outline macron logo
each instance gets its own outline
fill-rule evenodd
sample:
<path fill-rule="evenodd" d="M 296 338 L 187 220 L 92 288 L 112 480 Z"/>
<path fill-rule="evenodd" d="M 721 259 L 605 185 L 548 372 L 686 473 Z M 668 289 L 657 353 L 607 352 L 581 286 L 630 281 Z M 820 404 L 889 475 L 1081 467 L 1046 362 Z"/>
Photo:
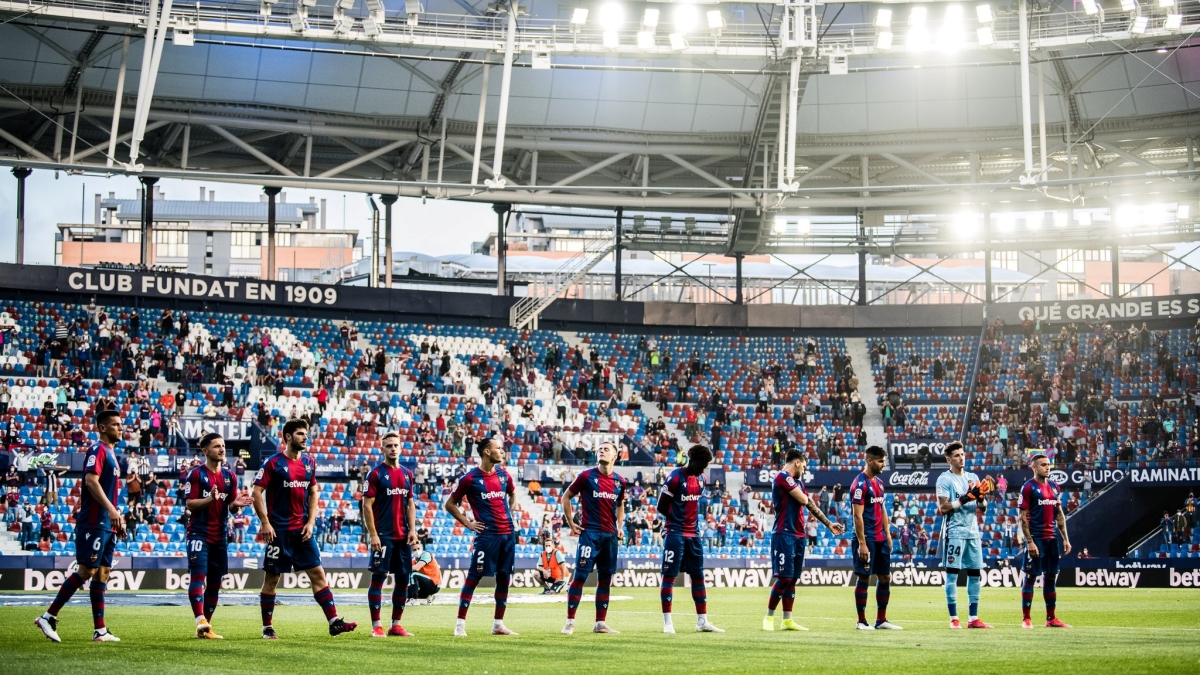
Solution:
<path fill-rule="evenodd" d="M 407 496 L 409 492 L 407 488 L 390 488 L 386 491 L 388 496 Z"/>
<path fill-rule="evenodd" d="M 307 489 L 309 485 L 310 481 L 283 481 L 283 488 L 300 488 Z"/>
<path fill-rule="evenodd" d="M 617 497 L 614 493 L 601 491 L 593 491 L 593 497 L 599 499 L 604 499 L 616 501 Z"/>
<path fill-rule="evenodd" d="M 481 495 L 481 498 L 485 500 L 502 499 L 505 495 L 504 491 L 500 490 L 501 491 L 496 491 L 486 492 Z"/>

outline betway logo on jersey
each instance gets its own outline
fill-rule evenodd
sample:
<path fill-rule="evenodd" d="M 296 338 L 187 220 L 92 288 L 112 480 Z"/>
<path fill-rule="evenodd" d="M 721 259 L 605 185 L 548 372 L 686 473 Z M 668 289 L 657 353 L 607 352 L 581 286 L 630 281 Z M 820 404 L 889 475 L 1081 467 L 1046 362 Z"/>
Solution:
<path fill-rule="evenodd" d="M 702 497 L 699 495 L 683 495 L 678 499 L 682 502 L 688 502 L 699 501 Z"/>
<path fill-rule="evenodd" d="M 395 487 L 387 489 L 387 496 L 406 496 L 409 494 L 409 490 L 406 488 Z"/>
<path fill-rule="evenodd" d="M 604 499 L 616 501 L 617 497 L 615 493 L 602 491 L 598 490 L 593 490 L 593 497 L 597 499 Z"/>
<path fill-rule="evenodd" d="M 285 488 L 301 488 L 306 489 L 309 487 L 310 481 L 298 481 L 284 481 L 282 485 Z"/>
<path fill-rule="evenodd" d="M 210 491 L 204 493 L 202 498 L 207 498 L 213 496 L 218 501 L 223 501 L 227 499 L 229 493 L 219 492 L 214 493 L 211 489 Z"/>
<path fill-rule="evenodd" d="M 481 498 L 485 500 L 500 499 L 504 499 L 505 493 L 502 489 L 497 491 L 493 491 L 482 493 Z"/>
<path fill-rule="evenodd" d="M 1038 506 L 1052 506 L 1060 504 L 1059 500 L 1051 498 L 1043 498 L 1038 500 Z"/>

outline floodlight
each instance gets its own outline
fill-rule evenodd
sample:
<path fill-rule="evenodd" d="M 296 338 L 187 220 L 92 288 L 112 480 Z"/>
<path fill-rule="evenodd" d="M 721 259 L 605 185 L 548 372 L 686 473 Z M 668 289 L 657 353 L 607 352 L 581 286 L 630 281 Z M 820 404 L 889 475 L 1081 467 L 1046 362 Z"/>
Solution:
<path fill-rule="evenodd" d="M 353 9 L 356 0 L 337 0 L 335 7 L 342 10 L 348 10 Z"/>
<path fill-rule="evenodd" d="M 796 225 L 796 233 L 801 236 L 806 236 L 810 234 L 811 230 L 811 222 L 807 219 L 802 218 L 797 220 Z"/>
<path fill-rule="evenodd" d="M 715 31 L 720 31 L 725 25 L 725 21 L 722 12 L 719 10 L 709 10 L 706 14 L 708 29 Z"/>
<path fill-rule="evenodd" d="M 363 19 L 362 30 L 363 28 L 363 33 L 369 37 L 374 37 L 380 35 L 382 32 L 382 22 L 376 20 L 375 16 L 368 16 Z M 415 17 L 417 15 L 410 15 L 411 17 Z"/>
<path fill-rule="evenodd" d="M 787 225 L 787 218 L 781 215 L 777 215 L 774 220 L 774 234 L 781 235 L 786 233 Z"/>
<path fill-rule="evenodd" d="M 603 5 L 599 8 L 598 18 L 601 28 L 606 32 L 613 32 L 617 31 L 621 28 L 624 21 L 624 11 L 622 6 L 616 3 L 611 2 Z"/>
<path fill-rule="evenodd" d="M 1176 6 L 1176 0 L 1158 0 L 1158 6 L 1162 8 L 1168 8 Z"/>
<path fill-rule="evenodd" d="M 644 12 L 641 24 L 643 29 L 653 32 L 656 28 L 659 20 L 660 10 L 655 8 L 647 8 Z"/>
<path fill-rule="evenodd" d="M 333 31 L 336 35 L 346 35 L 352 30 L 356 20 L 352 17 L 347 17 L 343 15 L 335 17 L 335 21 Z"/>
<path fill-rule="evenodd" d="M 576 32 L 586 24 L 589 13 L 588 8 L 575 8 L 572 12 L 569 23 L 572 29 Z"/>
<path fill-rule="evenodd" d="M 877 12 L 874 23 L 875 27 L 881 29 L 890 29 L 892 20 L 892 10 L 887 8 L 880 8 Z"/>
<path fill-rule="evenodd" d="M 977 18 L 980 23 L 990 23 L 994 21 L 995 17 L 992 9 L 989 4 L 981 4 L 976 7 Z"/>
<path fill-rule="evenodd" d="M 893 42 L 893 33 L 889 31 L 882 31 L 877 34 L 876 39 L 876 48 L 883 51 L 891 49 Z"/>
<path fill-rule="evenodd" d="M 669 34 L 669 40 L 671 49 L 675 51 L 682 51 L 688 48 L 688 44 L 683 34 L 677 32 Z"/>
<path fill-rule="evenodd" d="M 911 27 L 917 27 L 924 26 L 926 23 L 928 14 L 926 6 L 915 6 L 910 11 L 908 19 L 908 25 Z"/>
<path fill-rule="evenodd" d="M 1124 228 L 1129 228 L 1134 227 L 1139 224 L 1140 219 L 1138 209 L 1130 205 L 1126 205 L 1118 208 L 1114 214 L 1114 224 Z"/>
<path fill-rule="evenodd" d="M 660 218 L 660 230 L 664 232 L 670 230 L 672 224 L 672 220 L 670 216 L 665 216 Z"/>
<path fill-rule="evenodd" d="M 172 43 L 174 46 L 187 47 L 194 46 L 195 39 L 193 29 L 188 25 L 174 27 L 172 34 Z"/>
<path fill-rule="evenodd" d="M 1082 5 L 1083 3 L 1085 13 L 1090 16 L 1097 14 L 1099 10 L 1097 0 L 1082 0 Z"/>
<path fill-rule="evenodd" d="M 420 0 L 405 0 L 405 12 L 409 15 L 419 14 L 424 12 L 424 8 Z M 368 1 L 368 7 L 370 4 Z"/>
<path fill-rule="evenodd" d="M 1137 35 L 1144 34 L 1148 26 L 1148 17 L 1141 15 L 1137 15 L 1134 19 L 1131 25 L 1130 30 L 1131 33 Z"/>
<path fill-rule="evenodd" d="M 956 51 L 962 47 L 965 41 L 965 31 L 963 25 L 963 10 L 961 6 L 955 4 L 946 7 L 942 25 L 939 31 L 939 46 L 946 51 Z"/>
<path fill-rule="evenodd" d="M 1120 5 L 1122 10 L 1127 12 L 1136 10 L 1137 5 L 1136 0 L 1120 0 Z"/>
<path fill-rule="evenodd" d="M 260 0 L 260 14 L 265 17 L 271 16 L 273 6 L 279 2 L 279 0 Z"/>
<path fill-rule="evenodd" d="M 1067 227 L 1069 225 L 1070 215 L 1067 211 L 1054 211 L 1054 223 L 1056 227 L 1061 228 Z"/>
<path fill-rule="evenodd" d="M 1176 218 L 1179 221 L 1185 221 L 1190 219 L 1190 204 L 1182 203 L 1177 205 Z"/>
<path fill-rule="evenodd" d="M 1172 13 L 1167 15 L 1164 24 L 1165 30 L 1178 31 L 1181 29 L 1183 19 L 1183 15 L 1180 13 Z"/>
<path fill-rule="evenodd" d="M 386 11 L 382 0 L 365 0 L 366 6 L 369 12 L 373 13 Z M 315 4 L 316 0 L 311 0 Z M 408 3 L 406 1 L 406 8 Z M 419 3 L 415 3 L 419 5 Z"/>
<path fill-rule="evenodd" d="M 995 44 L 996 41 L 993 28 L 990 26 L 983 26 L 977 29 L 977 38 L 980 46 L 989 46 Z"/>
<path fill-rule="evenodd" d="M 640 214 L 634 216 L 633 221 L 633 232 L 636 233 L 640 232 L 643 228 L 645 224 L 645 216 Z"/>
<path fill-rule="evenodd" d="M 955 218 L 955 230 L 957 235 L 963 238 L 968 238 L 974 235 L 980 223 L 980 215 L 972 212 L 964 212 L 959 214 Z"/>
<path fill-rule="evenodd" d="M 1092 216 L 1090 212 L 1081 210 L 1075 212 L 1075 219 L 1078 224 L 1083 227 L 1090 227 L 1092 224 Z"/>
<path fill-rule="evenodd" d="M 535 47 L 531 53 L 531 66 L 533 70 L 547 70 L 551 68 L 551 57 L 550 52 L 545 45 L 540 45 L 539 47 Z"/>
<path fill-rule="evenodd" d="M 619 45 L 619 35 L 617 30 L 607 30 L 603 32 L 602 43 L 606 49 L 616 49 Z"/>
<path fill-rule="evenodd" d="M 689 234 L 693 233 L 696 228 L 696 220 L 694 216 L 685 217 L 685 231 Z"/>
<path fill-rule="evenodd" d="M 303 33 L 307 28 L 306 11 L 304 15 L 300 12 L 304 11 L 304 7 L 297 7 L 297 11 L 289 15 L 289 20 L 291 28 L 294 32 Z"/>
<path fill-rule="evenodd" d="M 1035 231 L 1040 229 L 1044 220 L 1044 213 L 1039 211 L 1029 214 L 1026 218 L 1026 225 L 1027 229 Z"/>
<path fill-rule="evenodd" d="M 1008 213 L 1003 213 L 998 216 L 998 226 L 1001 232 L 1011 232 L 1015 225 L 1015 220 L 1012 214 Z"/>
<path fill-rule="evenodd" d="M 654 49 L 655 45 L 654 33 L 649 30 L 645 30 L 637 32 L 637 44 L 639 49 L 648 50 Z"/>
<path fill-rule="evenodd" d="M 686 4 L 676 5 L 673 15 L 673 21 L 676 32 L 683 34 L 688 33 L 695 29 L 698 23 L 698 13 L 696 9 L 693 5 Z"/>

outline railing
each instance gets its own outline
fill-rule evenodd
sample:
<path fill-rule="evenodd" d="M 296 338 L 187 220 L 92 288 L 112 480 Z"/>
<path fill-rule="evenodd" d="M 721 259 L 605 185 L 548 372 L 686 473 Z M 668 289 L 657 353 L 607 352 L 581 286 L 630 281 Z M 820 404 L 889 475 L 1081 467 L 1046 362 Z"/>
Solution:
<path fill-rule="evenodd" d="M 510 325 L 514 328 L 521 329 L 533 322 L 535 328 L 538 315 L 572 285 L 587 273 L 616 247 L 611 230 L 607 230 L 606 235 L 586 240 L 581 251 L 564 262 L 558 269 L 553 272 L 544 284 L 529 285 L 526 296 L 513 305 L 510 311 Z"/>

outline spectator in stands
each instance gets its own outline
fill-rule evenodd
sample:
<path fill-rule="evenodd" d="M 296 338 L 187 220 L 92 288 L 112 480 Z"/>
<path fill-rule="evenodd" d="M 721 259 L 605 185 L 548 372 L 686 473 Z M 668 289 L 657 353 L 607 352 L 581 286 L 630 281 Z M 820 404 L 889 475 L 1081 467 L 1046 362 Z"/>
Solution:
<path fill-rule="evenodd" d="M 143 485 L 141 477 L 134 466 L 130 468 L 125 484 L 128 505 L 133 506 L 141 503 L 143 496 Z M 132 463 L 133 456 L 130 457 Z"/>
<path fill-rule="evenodd" d="M 28 504 L 20 504 L 19 519 L 21 525 L 19 543 L 22 550 L 28 550 L 35 539 L 34 526 L 35 526 L 36 514 L 32 505 Z"/>
<path fill-rule="evenodd" d="M 11 390 L 6 379 L 0 379 L 0 417 L 7 415 L 11 398 Z"/>
<path fill-rule="evenodd" d="M 14 465 L 10 465 L 6 475 L 4 484 L 6 503 L 5 522 L 18 522 L 18 508 L 20 501 L 20 486 L 21 480 Z"/>
<path fill-rule="evenodd" d="M 1181 507 L 1176 512 L 1173 518 L 1174 536 L 1174 541 L 1181 543 L 1187 543 L 1190 539 L 1190 534 L 1187 519 Z"/>
<path fill-rule="evenodd" d="M 18 476 L 20 486 L 32 485 L 32 473 L 31 469 L 32 463 L 32 453 L 24 447 L 19 447 L 13 457 L 13 464 Z"/>
<path fill-rule="evenodd" d="M 1168 510 L 1164 512 L 1160 523 L 1160 527 L 1164 542 L 1169 545 L 1173 543 L 1174 539 L 1174 520 Z"/>

